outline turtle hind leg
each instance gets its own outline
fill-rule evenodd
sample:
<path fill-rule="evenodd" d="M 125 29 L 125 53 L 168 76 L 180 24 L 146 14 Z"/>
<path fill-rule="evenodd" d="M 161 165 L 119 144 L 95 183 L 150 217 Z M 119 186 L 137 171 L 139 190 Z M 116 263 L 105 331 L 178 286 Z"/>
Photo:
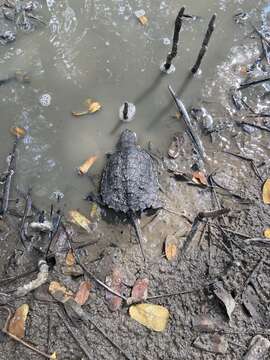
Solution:
<path fill-rule="evenodd" d="M 146 259 L 143 247 L 143 234 L 140 225 L 139 220 L 134 214 L 130 214 L 130 217 L 132 224 L 134 227 L 138 241 L 141 251 L 144 262 L 146 262 Z"/>

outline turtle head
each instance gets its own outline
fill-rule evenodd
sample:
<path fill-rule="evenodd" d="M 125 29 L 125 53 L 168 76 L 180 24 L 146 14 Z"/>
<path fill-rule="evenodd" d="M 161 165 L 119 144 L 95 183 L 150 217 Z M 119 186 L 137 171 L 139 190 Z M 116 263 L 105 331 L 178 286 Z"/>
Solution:
<path fill-rule="evenodd" d="M 137 137 L 136 133 L 128 129 L 125 129 L 121 134 L 117 144 L 117 148 L 120 149 L 126 148 L 133 147 L 137 145 Z"/>

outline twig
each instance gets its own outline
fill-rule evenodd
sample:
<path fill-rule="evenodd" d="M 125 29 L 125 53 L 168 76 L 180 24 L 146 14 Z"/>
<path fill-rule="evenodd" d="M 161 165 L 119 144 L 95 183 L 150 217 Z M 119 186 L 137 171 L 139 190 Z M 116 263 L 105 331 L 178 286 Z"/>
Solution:
<path fill-rule="evenodd" d="M 198 70 L 200 66 L 202 60 L 207 50 L 210 39 L 215 28 L 215 26 L 216 14 L 214 14 L 211 19 L 208 25 L 208 28 L 203 41 L 202 46 L 200 50 L 199 54 L 195 63 L 191 70 L 191 71 L 194 75 Z"/>
<path fill-rule="evenodd" d="M 165 70 L 169 70 L 170 69 L 173 58 L 175 58 L 177 54 L 177 47 L 179 39 L 179 35 L 182 25 L 182 19 L 185 9 L 185 7 L 182 7 L 179 12 L 176 18 L 175 22 L 175 26 L 174 31 L 172 48 L 171 53 L 169 53 L 167 57 L 166 62 L 164 65 Z"/>
<path fill-rule="evenodd" d="M 192 125 L 191 120 L 186 109 L 184 105 L 180 99 L 176 97 L 176 95 L 174 91 L 170 85 L 168 87 L 171 94 L 174 100 L 179 112 L 183 115 L 182 119 L 183 119 L 187 128 L 187 132 L 191 139 L 198 153 L 202 159 L 202 160 L 206 157 L 201 141 L 198 136 L 195 132 Z"/>
<path fill-rule="evenodd" d="M 25 207 L 22 219 L 20 226 L 20 230 L 19 231 L 21 240 L 24 247 L 26 247 L 27 236 L 26 234 L 27 232 L 25 228 L 26 228 L 26 222 L 27 216 L 28 218 L 31 213 L 32 205 L 31 193 L 31 189 L 29 189 L 26 196 L 25 203 Z"/>
<path fill-rule="evenodd" d="M 70 333 L 81 349 L 89 360 L 92 360 L 92 355 L 91 355 L 87 345 L 83 343 L 79 337 L 75 334 L 73 329 L 72 328 L 69 324 L 62 311 L 56 310 L 57 315 L 58 315 L 63 322 L 65 326 Z"/>

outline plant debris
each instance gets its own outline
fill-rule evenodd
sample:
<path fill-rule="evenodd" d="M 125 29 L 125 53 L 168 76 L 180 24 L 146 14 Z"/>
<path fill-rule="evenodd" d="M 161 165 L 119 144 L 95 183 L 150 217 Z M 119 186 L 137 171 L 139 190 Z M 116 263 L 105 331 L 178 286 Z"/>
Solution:
<path fill-rule="evenodd" d="M 120 294 L 122 293 L 123 287 L 123 275 L 120 269 L 114 268 L 111 274 L 107 276 L 106 275 L 106 279 L 105 283 L 113 290 Z M 110 310 L 112 311 L 116 311 L 121 307 L 122 303 L 122 299 L 119 297 L 115 295 L 110 292 L 106 291 L 106 296 L 105 294 L 106 301 Z"/>
<path fill-rule="evenodd" d="M 87 108 L 87 110 L 80 112 L 72 112 L 72 115 L 77 117 L 89 114 L 91 114 L 95 113 L 101 109 L 101 104 L 99 102 L 91 100 L 92 99 L 87 99 L 85 102 L 85 104 Z"/>
<path fill-rule="evenodd" d="M 90 220 L 80 213 L 79 211 L 75 210 L 70 210 L 68 214 L 69 214 L 69 217 L 70 221 L 77 225 L 78 225 L 88 232 L 89 233 L 91 232 L 91 228 L 90 227 L 91 223 Z"/>
<path fill-rule="evenodd" d="M 76 294 L 75 295 L 74 299 L 78 304 L 82 306 L 83 305 L 86 303 L 89 297 L 91 288 L 92 287 L 90 282 L 88 281 L 84 281 L 82 282 L 81 282 L 78 290 Z"/>
<path fill-rule="evenodd" d="M 9 322 L 8 329 L 9 333 L 10 333 L 20 339 L 24 337 L 25 333 L 25 324 L 29 310 L 29 306 L 28 304 L 24 304 L 17 308 L 13 316 L 10 320 Z"/>
<path fill-rule="evenodd" d="M 264 204 L 270 204 L 270 179 L 268 179 L 264 182 L 263 187 L 262 195 Z"/>
<path fill-rule="evenodd" d="M 165 253 L 167 260 L 172 261 L 176 259 L 178 251 L 177 245 L 178 243 L 177 238 L 173 235 L 167 235 L 165 242 Z"/>
<path fill-rule="evenodd" d="M 81 175 L 85 175 L 89 170 L 95 162 L 97 160 L 97 156 L 92 156 L 88 158 L 78 169 L 78 174 Z"/>
<path fill-rule="evenodd" d="M 226 310 L 229 320 L 231 320 L 231 317 L 236 305 L 236 303 L 235 301 L 229 292 L 224 289 L 221 282 L 219 282 L 215 284 L 214 289 L 214 293 L 224 306 Z"/>
<path fill-rule="evenodd" d="M 129 309 L 130 317 L 146 327 L 150 329 L 158 332 L 162 332 L 166 329 L 169 318 L 169 311 L 164 307 L 159 305 L 149 304 L 139 304 L 135 305 L 131 305 Z"/>
<path fill-rule="evenodd" d="M 131 296 L 131 297 L 127 299 L 127 304 L 129 305 L 147 300 L 148 292 L 149 281 L 147 278 L 143 278 L 141 279 L 137 279 L 132 289 Z"/>

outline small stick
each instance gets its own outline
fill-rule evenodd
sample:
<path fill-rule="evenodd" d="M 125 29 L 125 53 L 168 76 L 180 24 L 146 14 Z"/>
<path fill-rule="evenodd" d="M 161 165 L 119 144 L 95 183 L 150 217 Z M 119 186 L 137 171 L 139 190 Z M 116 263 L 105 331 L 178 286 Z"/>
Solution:
<path fill-rule="evenodd" d="M 174 100 L 179 112 L 183 115 L 183 119 L 187 128 L 188 135 L 189 135 L 198 153 L 202 159 L 203 160 L 204 159 L 206 155 L 201 142 L 199 138 L 195 132 L 192 126 L 191 120 L 186 109 L 184 105 L 180 99 L 176 97 L 176 95 L 174 91 L 170 85 L 168 87 L 171 94 Z"/>
<path fill-rule="evenodd" d="M 211 19 L 208 25 L 208 28 L 203 41 L 202 46 L 200 50 L 199 54 L 195 63 L 191 70 L 192 74 L 195 74 L 198 70 L 200 66 L 202 60 L 207 50 L 210 39 L 215 28 L 215 26 L 216 14 L 214 14 Z"/>
<path fill-rule="evenodd" d="M 253 127 L 259 129 L 263 131 L 270 132 L 270 128 L 256 124 L 247 122 L 245 121 L 242 121 L 238 122 L 238 124 L 243 125 L 247 125 L 251 127 Z M 262 116 L 258 114 L 258 116 L 254 116 L 254 115 L 248 117 L 260 117 Z M 269 116 L 263 116 L 266 117 L 270 117 L 270 114 L 264 114 Z"/>
<path fill-rule="evenodd" d="M 27 236 L 26 233 L 25 229 L 26 225 L 26 222 L 27 216 L 28 218 L 31 213 L 32 205 L 31 193 L 31 189 L 29 189 L 26 196 L 25 203 L 25 207 L 23 217 L 20 225 L 20 229 L 19 231 L 21 240 L 24 247 L 26 247 Z"/>
<path fill-rule="evenodd" d="M 171 53 L 169 53 L 167 57 L 166 62 L 164 65 L 164 67 L 166 71 L 170 69 L 173 58 L 175 58 L 177 54 L 177 47 L 179 39 L 179 35 L 182 25 L 182 18 L 184 14 L 185 8 L 186 7 L 182 7 L 179 12 L 176 18 L 175 22 L 175 26 L 174 31 L 172 48 Z"/>
<path fill-rule="evenodd" d="M 72 328 L 69 324 L 63 313 L 60 311 L 56 310 L 57 315 L 58 315 L 63 322 L 65 326 L 79 346 L 89 360 L 92 360 L 92 355 L 90 354 L 90 350 L 89 350 L 87 345 L 82 342 L 79 337 L 75 334 L 73 329 Z"/>

